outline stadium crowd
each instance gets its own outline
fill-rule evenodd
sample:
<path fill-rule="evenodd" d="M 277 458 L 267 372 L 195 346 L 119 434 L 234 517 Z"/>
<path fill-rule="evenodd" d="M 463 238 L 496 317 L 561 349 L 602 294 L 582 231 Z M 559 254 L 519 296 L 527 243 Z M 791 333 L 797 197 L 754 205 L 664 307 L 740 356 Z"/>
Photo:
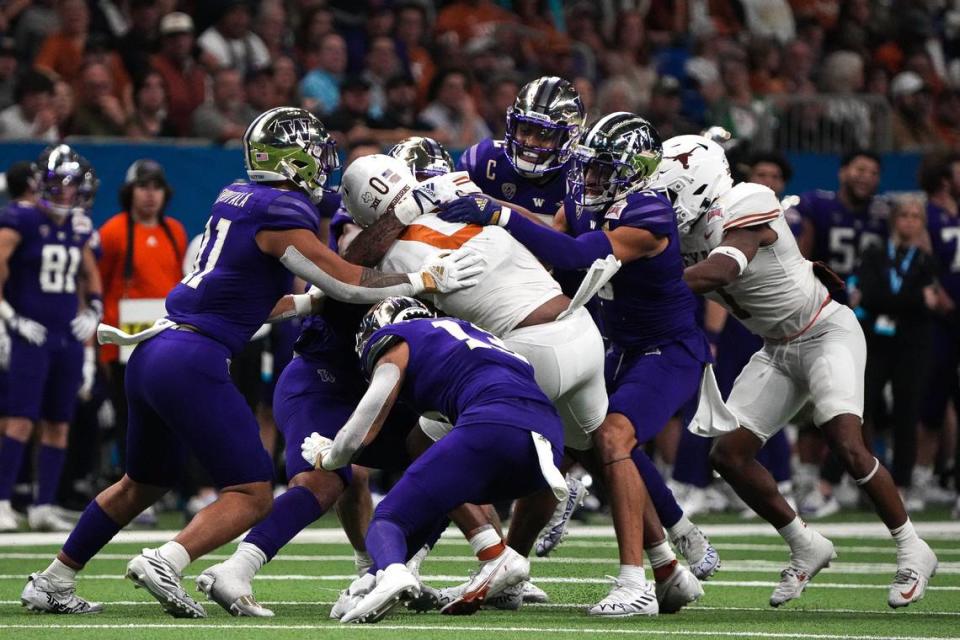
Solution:
<path fill-rule="evenodd" d="M 960 518 L 957 411 L 960 388 L 960 104 L 960 11 L 948 3 L 774 0 L 675 0 L 660 2 L 456 1 L 312 1 L 14 0 L 0 10 L 0 139 L 56 142 L 77 137 L 200 138 L 216 144 L 249 144 L 250 123 L 281 104 L 302 107 L 319 117 L 349 165 L 417 134 L 465 155 L 459 167 L 469 169 L 484 141 L 512 135 L 507 114 L 528 82 L 542 76 L 568 78 L 593 124 L 614 111 L 644 115 L 662 139 L 700 133 L 723 146 L 735 180 L 766 185 L 781 201 L 802 255 L 844 280 L 831 298 L 853 309 L 867 338 L 864 438 L 890 472 L 909 512 L 950 504 Z M 191 242 L 176 216 L 175 189 L 159 164 L 145 158 L 130 166 L 118 195 L 121 211 L 98 228 L 96 302 L 108 324 L 123 323 L 122 301 L 162 299 L 177 283 L 195 277 L 210 231 Z M 52 503 L 80 506 L 125 467 L 126 397 L 121 349 L 87 347 L 79 405 L 66 443 L 67 426 L 41 423 L 30 527 L 70 531 L 69 514 Z M 816 519 L 860 503 L 857 487 L 874 477 L 850 478 L 850 461 L 811 426 L 815 416 L 799 414 L 788 429 L 765 439 L 759 458 L 800 514 Z M 648 446 L 687 516 L 731 509 L 756 516 L 710 469 L 709 441 L 683 430 L 678 419 Z M 297 323 L 286 322 L 258 335 L 231 364 L 231 374 L 257 416 L 265 448 L 283 465 L 271 407 L 274 383 L 293 354 Z M 700 313 L 724 397 L 762 339 L 748 332 L 718 304 L 706 301 Z M 785 151 L 832 152 L 842 157 L 836 183 L 796 196 L 785 191 L 792 173 Z M 0 464 L 25 461 L 17 474 L 0 468 L 0 504 L 11 499 L 16 481 L 29 488 L 32 460 L 22 454 L 32 431 L 11 418 L 0 446 Z M 880 178 L 882 152 L 924 153 L 915 195 L 885 194 Z M 189 518 L 217 500 L 216 483 L 195 463 L 180 494 Z M 6 172 L 11 201 L 35 199 L 39 186 L 29 162 Z M 52 484 L 49 469 L 66 467 L 62 482 Z M 728 299 L 731 316 L 749 319 Z M 155 521 L 149 509 L 139 522 Z"/>

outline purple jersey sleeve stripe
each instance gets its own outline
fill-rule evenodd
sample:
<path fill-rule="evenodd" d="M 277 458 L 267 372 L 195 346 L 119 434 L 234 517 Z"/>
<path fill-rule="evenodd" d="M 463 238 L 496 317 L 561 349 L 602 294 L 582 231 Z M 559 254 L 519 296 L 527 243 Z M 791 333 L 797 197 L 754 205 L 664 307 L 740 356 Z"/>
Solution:
<path fill-rule="evenodd" d="M 316 209 L 308 203 L 291 195 L 281 195 L 273 200 L 266 209 L 266 213 L 259 226 L 263 229 L 272 229 L 276 230 L 300 228 L 309 229 L 315 233 L 319 231 L 319 215 Z"/>

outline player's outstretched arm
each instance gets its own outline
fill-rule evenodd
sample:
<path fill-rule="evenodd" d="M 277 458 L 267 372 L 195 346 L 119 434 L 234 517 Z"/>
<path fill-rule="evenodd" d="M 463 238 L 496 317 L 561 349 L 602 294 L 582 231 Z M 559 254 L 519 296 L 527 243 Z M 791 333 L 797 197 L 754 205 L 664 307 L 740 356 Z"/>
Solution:
<path fill-rule="evenodd" d="M 398 397 L 409 358 L 409 349 L 406 343 L 401 343 L 387 350 L 376 364 L 372 374 L 369 387 L 346 423 L 332 440 L 313 432 L 301 445 L 303 458 L 317 469 L 334 470 L 350 464 L 359 452 L 377 437 Z"/>
<path fill-rule="evenodd" d="M 764 236 L 774 232 L 766 225 L 731 229 L 724 236 L 723 242 L 711 252 L 706 260 L 686 268 L 683 276 L 685 281 L 694 293 L 701 294 L 712 291 L 728 285 L 736 280 L 754 257 L 759 249 Z"/>
<path fill-rule="evenodd" d="M 403 232 L 407 225 L 398 219 L 394 213 L 390 212 L 382 216 L 370 226 L 363 230 L 351 241 L 343 252 L 343 257 L 348 261 L 362 266 L 373 267 L 381 261 L 391 246 Z"/>
<path fill-rule="evenodd" d="M 445 293 L 477 284 L 475 278 L 483 271 L 474 254 L 463 251 L 429 260 L 420 271 L 406 274 L 383 272 L 349 263 L 320 242 L 314 233 L 304 229 L 278 231 L 260 231 L 255 238 L 260 251 L 279 259 L 288 270 L 317 287 L 332 298 L 352 303 L 372 303 L 391 296 L 413 296 L 423 293 Z"/>

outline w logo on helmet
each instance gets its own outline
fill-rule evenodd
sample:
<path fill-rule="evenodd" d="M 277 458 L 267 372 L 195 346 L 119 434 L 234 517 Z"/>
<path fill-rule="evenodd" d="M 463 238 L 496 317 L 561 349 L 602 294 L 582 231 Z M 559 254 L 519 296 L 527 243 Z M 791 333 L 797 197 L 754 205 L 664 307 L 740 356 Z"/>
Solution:
<path fill-rule="evenodd" d="M 310 126 L 310 121 L 305 118 L 288 118 L 284 119 L 278 119 L 271 124 L 270 128 L 274 134 L 288 142 L 292 142 L 298 139 L 309 136 Z"/>
<path fill-rule="evenodd" d="M 691 156 L 699 149 L 709 149 L 705 144 L 696 143 L 698 144 L 689 151 L 678 154 L 674 156 L 665 156 L 665 159 L 671 160 L 675 160 L 681 164 L 684 169 L 689 169 L 689 161 Z"/>

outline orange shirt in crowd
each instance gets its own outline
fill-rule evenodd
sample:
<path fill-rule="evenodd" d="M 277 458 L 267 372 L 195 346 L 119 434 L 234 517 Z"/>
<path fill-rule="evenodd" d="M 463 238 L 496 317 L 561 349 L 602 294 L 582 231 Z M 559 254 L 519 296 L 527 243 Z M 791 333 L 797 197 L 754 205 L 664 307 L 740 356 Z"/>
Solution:
<path fill-rule="evenodd" d="M 169 217 L 164 217 L 177 246 L 172 245 L 168 236 L 161 225 L 148 226 L 137 223 L 134 227 L 133 273 L 129 280 L 125 280 L 124 271 L 127 252 L 128 213 L 121 212 L 109 219 L 100 229 L 102 252 L 98 265 L 103 284 L 104 322 L 117 327 L 119 320 L 119 302 L 121 298 L 164 298 L 183 277 L 182 262 L 187 243 L 186 231 L 181 223 Z M 118 359 L 118 347 L 105 344 L 101 349 L 101 360 L 106 363 Z"/>

